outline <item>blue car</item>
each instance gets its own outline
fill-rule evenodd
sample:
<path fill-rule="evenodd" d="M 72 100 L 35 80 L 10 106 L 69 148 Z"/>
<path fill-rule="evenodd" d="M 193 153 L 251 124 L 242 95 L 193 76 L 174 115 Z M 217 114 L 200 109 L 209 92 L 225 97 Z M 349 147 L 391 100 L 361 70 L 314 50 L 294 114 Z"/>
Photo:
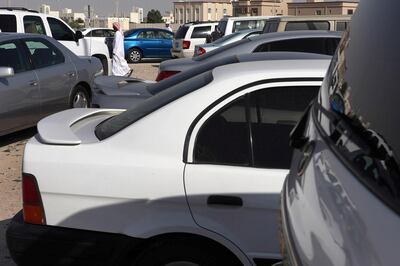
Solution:
<path fill-rule="evenodd" d="M 140 62 L 144 58 L 172 58 L 170 51 L 172 47 L 173 36 L 174 37 L 173 33 L 167 30 L 152 28 L 145 28 L 141 29 L 134 29 L 124 32 L 125 38 L 124 45 L 126 58 L 129 63 L 135 63 Z"/>

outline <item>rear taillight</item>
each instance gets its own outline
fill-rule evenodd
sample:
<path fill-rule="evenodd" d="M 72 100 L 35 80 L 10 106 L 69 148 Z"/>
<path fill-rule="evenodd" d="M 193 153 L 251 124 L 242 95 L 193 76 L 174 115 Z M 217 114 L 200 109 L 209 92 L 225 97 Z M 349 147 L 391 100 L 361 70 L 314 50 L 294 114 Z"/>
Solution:
<path fill-rule="evenodd" d="M 165 79 L 170 77 L 176 74 L 180 73 L 180 71 L 163 71 L 159 72 L 159 73 L 156 79 L 157 83 L 158 82 Z"/>
<path fill-rule="evenodd" d="M 46 223 L 45 215 L 40 193 L 36 179 L 33 175 L 27 174 L 24 173 L 22 177 L 22 182 L 23 204 L 23 208 L 24 222 L 32 224 L 45 225 Z"/>
<path fill-rule="evenodd" d="M 191 44 L 191 42 L 186 40 L 184 40 L 183 43 L 182 48 L 185 49 L 189 49 Z"/>
<path fill-rule="evenodd" d="M 206 53 L 206 50 L 204 48 L 200 47 L 199 48 L 197 54 L 198 56 L 202 55 Z"/>

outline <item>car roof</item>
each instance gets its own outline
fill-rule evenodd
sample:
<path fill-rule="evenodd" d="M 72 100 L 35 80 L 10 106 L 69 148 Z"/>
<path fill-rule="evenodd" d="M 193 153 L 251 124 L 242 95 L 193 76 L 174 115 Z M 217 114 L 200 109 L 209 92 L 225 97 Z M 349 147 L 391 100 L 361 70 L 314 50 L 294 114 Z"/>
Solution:
<path fill-rule="evenodd" d="M 218 82 L 219 81 L 223 82 L 228 79 L 237 79 L 238 85 L 242 84 L 247 84 L 250 79 L 259 80 L 259 75 L 264 75 L 268 72 L 268 76 L 265 76 L 265 79 L 296 78 L 321 78 L 321 82 L 324 77 L 331 60 L 327 59 L 301 60 L 303 59 L 291 59 L 287 60 L 263 61 L 244 62 L 220 66 L 215 68 L 212 72 L 213 74 L 214 81 Z M 226 90 L 230 90 L 230 88 L 226 88 Z"/>
<path fill-rule="evenodd" d="M 314 38 L 318 37 L 335 38 L 341 38 L 343 32 L 328 31 L 310 30 L 306 30 L 302 31 L 290 31 L 280 32 L 266 33 L 256 36 L 248 37 L 252 41 L 264 41 L 265 39 L 274 40 L 304 38 Z"/>
<path fill-rule="evenodd" d="M 278 17 L 280 16 L 253 16 L 237 17 L 232 17 L 226 16 L 219 21 L 235 20 L 238 21 L 253 20 L 257 20 L 268 19 Z"/>
<path fill-rule="evenodd" d="M 244 62 L 261 61 L 266 60 L 264 61 L 279 60 L 319 60 L 317 59 L 331 60 L 332 57 L 328 55 L 310 53 L 294 52 L 259 52 L 257 53 L 251 53 L 235 55 L 237 58 L 239 62 Z"/>
<path fill-rule="evenodd" d="M 20 33 L 15 33 L 1 32 L 0 35 L 0 41 L 10 40 L 28 38 L 37 38 L 52 39 L 52 38 L 46 35 L 38 34 Z"/>

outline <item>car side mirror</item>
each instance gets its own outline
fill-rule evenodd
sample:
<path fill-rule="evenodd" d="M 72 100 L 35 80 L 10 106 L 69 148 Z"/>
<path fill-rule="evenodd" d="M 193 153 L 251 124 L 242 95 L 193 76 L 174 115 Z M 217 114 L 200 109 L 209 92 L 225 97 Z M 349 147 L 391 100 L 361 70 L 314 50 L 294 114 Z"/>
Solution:
<path fill-rule="evenodd" d="M 11 67 L 0 67 L 0 78 L 5 78 L 9 77 L 14 76 L 15 72 L 14 74 L 14 69 Z"/>
<path fill-rule="evenodd" d="M 83 39 L 84 37 L 82 32 L 80 31 L 76 31 L 75 36 L 75 41 L 77 42 L 80 40 L 78 39 Z"/>

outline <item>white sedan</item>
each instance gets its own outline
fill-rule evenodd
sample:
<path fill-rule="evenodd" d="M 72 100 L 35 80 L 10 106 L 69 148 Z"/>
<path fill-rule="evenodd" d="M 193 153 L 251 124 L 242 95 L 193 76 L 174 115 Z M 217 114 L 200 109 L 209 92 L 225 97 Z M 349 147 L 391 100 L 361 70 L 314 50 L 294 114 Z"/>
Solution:
<path fill-rule="evenodd" d="M 312 99 L 316 97 L 330 60 L 277 60 L 226 65 L 193 77 L 153 96 L 129 110 L 79 109 L 62 112 L 42 120 L 38 126 L 38 135 L 27 143 L 24 157 L 23 178 L 24 220 L 18 214 L 7 230 L 7 240 L 13 259 L 17 261 L 28 261 L 32 264 L 45 261 L 63 261 L 80 262 L 89 258 L 100 265 L 118 265 L 123 260 L 130 260 L 131 265 L 254 265 L 270 262 L 280 258 L 277 227 L 280 192 L 289 167 L 292 152 L 288 144 L 290 132 Z"/>

